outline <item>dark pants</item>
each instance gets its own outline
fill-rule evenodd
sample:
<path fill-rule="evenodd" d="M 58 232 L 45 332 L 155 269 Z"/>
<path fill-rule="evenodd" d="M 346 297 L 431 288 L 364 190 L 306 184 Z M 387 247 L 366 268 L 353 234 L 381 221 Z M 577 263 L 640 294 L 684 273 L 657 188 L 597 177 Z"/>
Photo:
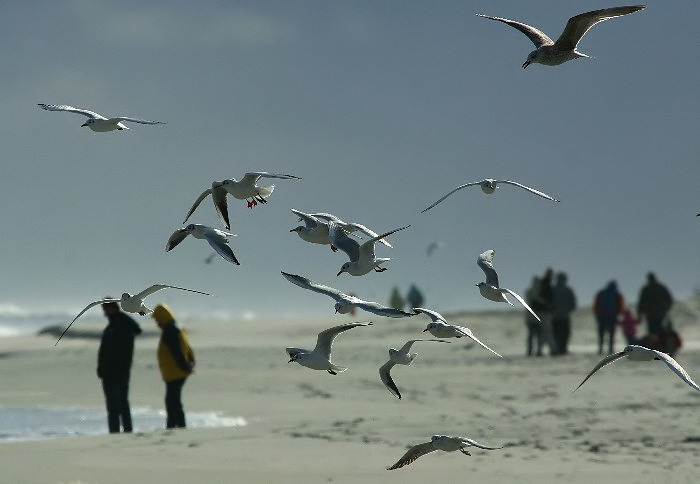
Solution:
<path fill-rule="evenodd" d="M 567 318 L 556 318 L 552 320 L 552 326 L 553 336 L 558 352 L 556 353 L 562 355 L 568 353 L 568 342 L 569 344 L 571 325 L 570 318 L 566 317 Z"/>
<path fill-rule="evenodd" d="M 536 356 L 542 356 L 542 344 L 541 323 L 536 321 L 532 322 L 528 320 L 526 323 L 528 331 L 526 342 L 527 352 L 527 356 L 533 355 L 533 346 L 537 345 L 536 346 Z"/>
<path fill-rule="evenodd" d="M 129 380 L 128 377 L 115 379 L 109 378 L 102 379 L 102 385 L 105 396 L 109 433 L 120 433 L 120 422 L 124 432 L 132 432 L 132 423 L 128 396 Z"/>
<path fill-rule="evenodd" d="M 666 315 L 662 316 L 652 317 L 647 316 L 647 329 L 649 334 L 653 334 L 660 335 L 663 331 L 663 324 L 665 316 Z"/>
<path fill-rule="evenodd" d="M 617 316 L 605 316 L 597 316 L 598 332 L 598 351 L 602 356 L 603 352 L 604 338 L 607 332 L 609 340 L 608 350 L 608 354 L 612 354 L 613 352 L 615 331 L 617 323 Z"/>
<path fill-rule="evenodd" d="M 165 382 L 166 386 L 165 402 L 166 412 L 167 413 L 166 428 L 182 428 L 186 427 L 185 416 L 181 400 L 182 389 L 185 383 L 186 377 L 181 379 Z"/>

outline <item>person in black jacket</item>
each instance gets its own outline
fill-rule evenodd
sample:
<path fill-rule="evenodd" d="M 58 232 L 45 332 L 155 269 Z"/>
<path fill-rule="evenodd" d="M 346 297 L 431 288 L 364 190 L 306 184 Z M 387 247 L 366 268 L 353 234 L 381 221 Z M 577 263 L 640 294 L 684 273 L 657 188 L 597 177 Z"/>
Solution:
<path fill-rule="evenodd" d="M 666 317 L 672 306 L 673 300 L 671 294 L 666 286 L 658 282 L 654 273 L 650 272 L 647 275 L 647 283 L 642 289 L 639 296 L 637 309 L 638 315 L 646 320 L 648 333 L 659 336 L 663 333 Z"/>
<path fill-rule="evenodd" d="M 130 372 L 132 363 L 134 346 L 134 339 L 141 331 L 139 325 L 130 317 L 120 310 L 118 302 L 102 303 L 103 312 L 109 321 L 103 333 L 98 353 L 97 375 L 102 381 L 102 385 L 105 396 L 109 433 L 120 433 L 120 423 L 124 432 L 132 432 L 132 423 L 128 395 Z"/>

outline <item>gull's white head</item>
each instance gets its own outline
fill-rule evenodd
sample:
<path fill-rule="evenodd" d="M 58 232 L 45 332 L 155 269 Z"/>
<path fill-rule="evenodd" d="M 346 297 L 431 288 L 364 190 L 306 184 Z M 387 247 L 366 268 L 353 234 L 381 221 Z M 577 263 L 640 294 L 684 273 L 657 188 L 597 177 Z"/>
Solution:
<path fill-rule="evenodd" d="M 480 187 L 484 193 L 488 194 L 492 194 L 496 189 L 497 185 L 493 179 L 487 179 L 483 180 L 479 183 Z"/>
<path fill-rule="evenodd" d="M 336 313 L 345 314 L 349 313 L 352 309 L 351 305 L 340 303 L 342 302 L 338 302 L 334 305 L 335 311 Z"/>
<path fill-rule="evenodd" d="M 90 126 L 96 123 L 96 119 L 92 118 L 88 118 L 85 122 L 85 123 L 80 126 L 83 127 Z"/>
<path fill-rule="evenodd" d="M 432 329 L 436 329 L 441 325 L 436 322 L 432 322 L 428 324 L 425 330 L 422 331 L 424 332 L 429 331 Z"/>
<path fill-rule="evenodd" d="M 291 348 L 286 348 L 286 351 L 290 357 L 288 363 L 294 362 L 300 359 L 303 354 L 303 353 L 300 349 L 296 348 L 293 348 L 289 347 Z"/>
<path fill-rule="evenodd" d="M 349 262 L 347 262 L 342 265 L 340 270 L 337 274 L 337 276 L 338 276 L 344 272 L 348 272 L 351 263 Z"/>
<path fill-rule="evenodd" d="M 524 69 L 530 65 L 531 63 L 535 63 L 539 62 L 538 60 L 540 52 L 537 48 L 529 54 L 526 61 L 523 63 L 522 68 Z"/>
<path fill-rule="evenodd" d="M 291 231 L 289 232 L 295 232 L 300 233 L 306 227 L 302 226 L 298 226 L 289 230 Z"/>

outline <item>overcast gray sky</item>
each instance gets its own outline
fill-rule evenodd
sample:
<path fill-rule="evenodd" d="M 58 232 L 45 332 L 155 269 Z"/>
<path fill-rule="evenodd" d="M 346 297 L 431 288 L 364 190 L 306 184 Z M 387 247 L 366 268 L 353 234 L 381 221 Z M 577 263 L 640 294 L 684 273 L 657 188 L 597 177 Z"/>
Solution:
<path fill-rule="evenodd" d="M 549 267 L 567 272 L 582 304 L 589 304 L 594 292 L 614 277 L 627 298 L 633 300 L 650 269 L 680 298 L 697 288 L 700 229 L 698 184 L 699 62 L 692 50 L 697 41 L 698 1 L 651 2 L 645 11 L 596 25 L 578 47 L 593 57 L 555 66 L 520 67 L 533 46 L 525 36 L 508 26 L 474 16 L 478 13 L 507 17 L 535 25 L 556 38 L 571 15 L 615 4 L 608 1 L 373 1 L 137 2 L 5 2 L 0 5 L 2 176 L 0 180 L 1 263 L 0 309 L 11 307 L 74 311 L 100 297 L 163 282 L 211 292 L 215 298 L 164 291 L 151 301 L 167 300 L 179 313 L 274 316 L 293 313 L 330 317 L 330 299 L 295 288 L 279 275 L 281 269 L 385 302 L 394 284 L 404 292 L 415 282 L 436 310 L 502 307 L 481 298 L 474 284 L 484 278 L 475 257 L 492 247 L 502 285 L 523 292 L 533 275 Z M 214 180 L 241 176 L 247 171 L 272 171 L 300 175 L 301 181 L 278 180 L 269 204 L 248 211 L 242 201 L 231 201 L 232 247 L 242 265 L 235 267 L 219 258 L 206 266 L 207 243 L 189 238 L 169 254 L 163 250 L 168 236 L 180 225 L 193 200 Z M 391 237 L 395 249 L 377 248 L 380 256 L 391 257 L 387 272 L 360 277 L 334 276 L 346 258 L 324 247 L 305 243 L 288 230 L 297 225 L 291 207 L 307 212 L 326 211 L 381 231 L 411 223 L 412 227 Z M 165 126 L 134 125 L 128 132 L 95 133 L 81 126 L 82 116 L 40 110 L 36 103 L 70 104 L 104 113 L 167 121 Z M 506 185 L 489 197 L 476 188 L 461 191 L 424 215 L 418 212 L 455 186 L 489 177 L 516 180 L 561 198 L 559 205 Z M 190 220 L 221 227 L 209 199 Z M 439 240 L 446 244 L 429 259 L 425 254 L 429 242 Z"/>

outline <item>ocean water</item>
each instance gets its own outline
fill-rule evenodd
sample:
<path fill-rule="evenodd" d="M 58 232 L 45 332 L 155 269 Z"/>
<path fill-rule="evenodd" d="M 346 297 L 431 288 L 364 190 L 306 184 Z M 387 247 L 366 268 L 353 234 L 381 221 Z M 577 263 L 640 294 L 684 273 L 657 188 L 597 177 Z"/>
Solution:
<path fill-rule="evenodd" d="M 0 443 L 84 436 L 102 435 L 107 433 L 106 411 L 101 409 L 42 407 L 36 408 L 12 408 L 0 407 Z M 186 412 L 187 427 L 196 428 L 235 427 L 248 425 L 243 417 L 225 416 L 218 412 Z M 150 432 L 165 429 L 165 411 L 147 408 L 138 407 L 132 408 L 133 432 Z"/>
<path fill-rule="evenodd" d="M 12 304 L 4 304 L 0 303 L 0 337 L 16 336 L 26 334 L 32 334 L 44 328 L 55 325 L 64 326 L 72 320 L 77 312 L 73 314 L 66 312 L 38 312 L 22 308 Z M 86 315 L 85 321 L 90 322 L 94 322 L 98 319 L 91 315 Z"/>
<path fill-rule="evenodd" d="M 0 303 L 0 338 L 31 334 L 35 334 L 42 329 L 53 326 L 64 327 L 73 320 L 82 308 L 77 308 L 70 310 L 46 312 L 22 307 L 9 303 Z M 199 320 L 226 320 L 237 319 L 252 320 L 256 315 L 250 311 L 232 312 L 215 311 L 211 312 L 199 312 L 194 315 L 178 311 L 178 317 L 181 322 L 186 321 L 192 316 Z M 88 311 L 79 318 L 80 324 L 73 327 L 77 328 L 98 324 L 102 329 L 107 322 L 98 306 Z M 134 316 L 140 324 L 144 321 L 138 316 Z"/>

